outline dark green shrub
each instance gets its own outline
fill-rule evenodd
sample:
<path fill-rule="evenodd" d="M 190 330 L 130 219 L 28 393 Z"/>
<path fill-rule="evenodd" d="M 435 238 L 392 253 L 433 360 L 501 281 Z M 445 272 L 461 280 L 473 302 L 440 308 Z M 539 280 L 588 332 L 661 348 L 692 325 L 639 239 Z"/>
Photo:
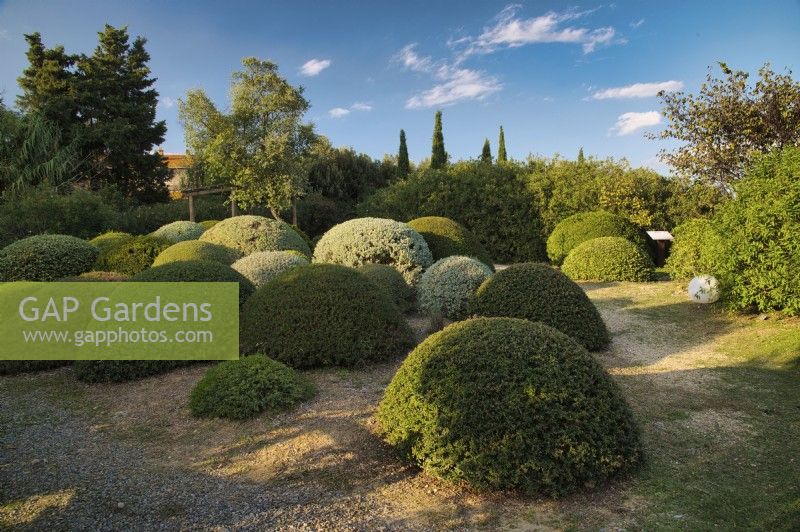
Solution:
<path fill-rule="evenodd" d="M 468 315 L 492 316 L 521 318 L 544 323 L 572 337 L 589 350 L 598 350 L 606 346 L 610 340 L 607 328 L 599 313 L 589 298 L 579 286 L 557 270 L 545 264 L 526 263 L 513 265 L 496 273 L 479 287 L 468 307 Z"/>
<path fill-rule="evenodd" d="M 134 236 L 128 233 L 113 231 L 108 231 L 97 236 L 88 241 L 99 248 L 101 253 L 107 252 L 111 249 L 126 242 L 128 242 L 134 238 Z"/>
<path fill-rule="evenodd" d="M 254 286 L 250 281 L 227 265 L 218 262 L 199 260 L 195 261 L 186 261 L 172 262 L 150 268 L 131 277 L 130 281 L 135 282 L 239 282 L 239 300 L 241 305 L 254 292 Z"/>
<path fill-rule="evenodd" d="M 27 360 L 23 361 L 9 360 L 0 360 L 0 375 L 14 375 L 24 373 L 45 371 L 68 365 L 72 363 L 71 361 L 53 360 Z"/>
<path fill-rule="evenodd" d="M 707 219 L 693 219 L 675 228 L 672 233 L 674 238 L 665 266 L 672 279 L 688 280 L 698 275 L 715 273 L 723 253 L 722 247 L 723 243 L 721 238 L 716 232 L 711 221 Z"/>
<path fill-rule="evenodd" d="M 413 344 L 413 335 L 403 316 L 386 294 L 361 274 L 351 268 L 327 264 L 315 264 L 290 270 L 258 289 L 241 310 L 240 341 L 243 353 L 259 352 L 297 368 L 334 365 L 353 366 L 404 354 Z"/>
<path fill-rule="evenodd" d="M 66 277 L 58 280 L 61 282 L 123 282 L 128 280 L 129 276 L 115 272 L 97 271 L 88 271 L 90 272 L 83 273 L 77 276 Z"/>
<path fill-rule="evenodd" d="M 244 255 L 238 250 L 219 245 L 197 240 L 190 240 L 177 243 L 163 250 L 156 258 L 153 263 L 153 266 L 157 266 L 172 262 L 192 260 L 205 260 L 219 262 L 223 264 L 230 265 Z"/>
<path fill-rule="evenodd" d="M 349 219 L 356 217 L 353 201 L 325 197 L 317 193 L 313 193 L 300 199 L 297 203 L 297 211 L 298 225 L 309 235 L 315 238 L 319 237 L 332 227 Z"/>
<path fill-rule="evenodd" d="M 467 256 L 476 258 L 493 269 L 493 261 L 486 250 L 470 231 L 452 219 L 436 216 L 429 216 L 411 220 L 408 224 L 423 236 L 429 247 L 435 261 L 451 256 Z"/>
<path fill-rule="evenodd" d="M 135 234 L 148 234 L 156 230 L 160 227 L 179 220 L 186 220 L 189 214 L 188 199 L 181 199 L 162 203 L 155 203 L 136 206 L 127 210 L 119 215 L 116 229 Z M 226 205 L 227 197 L 218 195 L 196 196 L 194 202 L 196 219 L 222 219 L 229 215 L 230 207 Z"/>
<path fill-rule="evenodd" d="M 146 269 L 152 265 L 156 257 L 164 250 L 173 245 L 169 241 L 149 236 L 139 236 L 112 247 L 100 254 L 95 265 L 95 270 L 106 271 L 111 271 L 127 275 L 134 275 Z"/>
<path fill-rule="evenodd" d="M 221 245 L 239 250 L 246 255 L 261 251 L 272 251 L 295 250 L 300 252 L 307 256 L 311 257 L 311 250 L 301 236 L 287 223 L 260 216 L 244 215 L 225 219 L 203 233 L 199 240 Z"/>
<path fill-rule="evenodd" d="M 236 360 L 224 361 L 209 369 L 192 390 L 189 404 L 192 414 L 199 417 L 227 418 L 237 420 L 251 418 L 264 411 L 287 410 L 314 395 L 314 386 L 305 376 L 290 367 L 262 355 L 253 355 Z"/>
<path fill-rule="evenodd" d="M 566 258 L 562 266 L 562 271 L 573 280 L 614 281 L 626 281 L 639 282 L 650 281 L 654 279 L 654 264 L 648 255 L 638 246 L 632 242 L 622 237 L 600 237 L 582 243 L 573 249 Z"/>
<path fill-rule="evenodd" d="M 195 361 L 175 360 L 167 360 L 97 361 L 82 360 L 73 362 L 74 373 L 78 380 L 91 383 L 124 382 L 142 379 L 151 376 L 168 372 L 176 368 L 195 363 Z"/>
<path fill-rule="evenodd" d="M 560 265 L 572 249 L 583 242 L 600 237 L 620 237 L 625 238 L 638 245 L 645 251 L 647 244 L 646 234 L 640 229 L 622 217 L 605 211 L 596 211 L 576 214 L 565 219 L 557 224 L 547 241 L 547 253 L 550 260 L 553 264 Z"/>
<path fill-rule="evenodd" d="M 544 324 L 510 318 L 478 318 L 456 323 L 427 338 L 406 358 L 389 385 L 376 414 L 386 440 L 428 472 L 449 480 L 464 481 L 474 488 L 498 490 L 513 489 L 528 494 L 558 495 L 596 485 L 614 476 L 632 470 L 640 461 L 642 452 L 637 426 L 620 390 L 598 362 L 574 340 Z"/>
<path fill-rule="evenodd" d="M 359 267 L 358 270 L 371 281 L 384 290 L 393 302 L 404 312 L 410 310 L 414 307 L 414 302 L 415 296 L 414 291 L 406 282 L 403 277 L 394 267 L 383 264 L 366 264 Z"/>
<path fill-rule="evenodd" d="M 99 254 L 98 248 L 82 239 L 65 235 L 38 235 L 21 240 L 7 246 L 0 251 L 0 281 L 52 281 L 67 276 L 77 275 L 92 269 L 93 265 Z"/>

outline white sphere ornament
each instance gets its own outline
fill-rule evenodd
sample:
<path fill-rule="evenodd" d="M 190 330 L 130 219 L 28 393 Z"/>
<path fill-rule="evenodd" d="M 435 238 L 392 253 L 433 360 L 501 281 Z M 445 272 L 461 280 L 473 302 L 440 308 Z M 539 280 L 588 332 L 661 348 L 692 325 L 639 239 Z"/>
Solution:
<path fill-rule="evenodd" d="M 691 300 L 697 303 L 706 304 L 710 304 L 719 300 L 720 294 L 719 282 L 715 277 L 708 275 L 701 275 L 692 279 L 688 286 L 688 293 Z"/>

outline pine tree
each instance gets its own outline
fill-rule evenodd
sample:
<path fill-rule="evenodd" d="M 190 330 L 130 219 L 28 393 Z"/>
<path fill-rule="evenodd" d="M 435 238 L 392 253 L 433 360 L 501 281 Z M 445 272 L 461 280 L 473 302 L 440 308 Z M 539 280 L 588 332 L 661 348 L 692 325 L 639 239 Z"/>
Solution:
<path fill-rule="evenodd" d="M 503 163 L 507 162 L 507 155 L 505 143 L 504 131 L 502 126 L 500 126 L 500 129 L 498 142 L 497 163 Z"/>
<path fill-rule="evenodd" d="M 578 164 L 583 164 L 585 161 L 584 152 L 582 146 L 579 150 L 577 160 Z"/>
<path fill-rule="evenodd" d="M 397 164 L 399 177 L 403 178 L 407 177 L 410 172 L 410 164 L 406 141 L 405 131 L 401 128 L 400 135 L 400 143 L 398 155 L 398 160 Z"/>
<path fill-rule="evenodd" d="M 483 145 L 481 157 L 481 162 L 485 164 L 492 164 L 492 159 L 490 143 L 487 137 Z"/>
<path fill-rule="evenodd" d="M 442 129 L 442 115 L 441 111 L 437 111 L 435 115 L 435 122 L 432 143 L 432 151 L 430 167 L 434 169 L 443 169 L 447 162 L 447 154 L 445 150 Z"/>

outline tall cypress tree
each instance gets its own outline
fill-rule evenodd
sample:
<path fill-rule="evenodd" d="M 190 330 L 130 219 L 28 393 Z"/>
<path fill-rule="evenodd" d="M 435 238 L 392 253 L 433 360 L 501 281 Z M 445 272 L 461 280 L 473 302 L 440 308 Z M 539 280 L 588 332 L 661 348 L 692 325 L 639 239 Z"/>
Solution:
<path fill-rule="evenodd" d="M 492 164 L 492 159 L 490 143 L 487 137 L 483 145 L 481 157 L 481 162 L 485 164 Z"/>
<path fill-rule="evenodd" d="M 447 154 L 445 150 L 442 129 L 442 115 L 441 111 L 437 111 L 435 115 L 435 122 L 432 143 L 431 168 L 436 169 L 444 168 L 447 162 Z"/>
<path fill-rule="evenodd" d="M 584 152 L 582 147 L 580 147 L 578 154 L 577 160 L 578 164 L 583 164 L 585 161 Z"/>
<path fill-rule="evenodd" d="M 400 142 L 398 156 L 398 173 L 401 178 L 407 177 L 410 172 L 410 164 L 406 141 L 406 136 L 404 130 L 400 129 Z"/>
<path fill-rule="evenodd" d="M 507 162 L 507 155 L 505 143 L 504 131 L 502 126 L 500 126 L 499 137 L 498 142 L 497 163 L 503 163 Z"/>

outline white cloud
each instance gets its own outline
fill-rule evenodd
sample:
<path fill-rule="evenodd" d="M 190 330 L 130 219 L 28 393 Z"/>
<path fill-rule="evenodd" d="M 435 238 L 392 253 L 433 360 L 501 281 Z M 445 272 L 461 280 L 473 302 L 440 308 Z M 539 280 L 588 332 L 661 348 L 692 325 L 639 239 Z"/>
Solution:
<path fill-rule="evenodd" d="M 437 70 L 436 77 L 443 82 L 408 99 L 406 103 L 406 108 L 411 109 L 426 108 L 449 105 L 468 100 L 481 100 L 494 93 L 501 90 L 502 86 L 497 79 L 482 72 L 469 69 L 451 68 L 445 65 Z"/>
<path fill-rule="evenodd" d="M 176 100 L 172 98 L 165 96 L 160 96 L 158 99 L 158 105 L 159 105 L 165 108 L 171 108 L 175 106 L 176 102 Z"/>
<path fill-rule="evenodd" d="M 318 75 L 321 71 L 327 68 L 331 65 L 331 61 L 327 59 L 317 59 L 315 58 L 308 61 L 302 65 L 300 70 L 301 74 L 310 77 Z"/>
<path fill-rule="evenodd" d="M 374 108 L 370 105 L 365 103 L 357 102 L 351 106 L 352 111 L 353 110 L 362 111 L 370 111 Z"/>
<path fill-rule="evenodd" d="M 635 29 L 640 27 L 640 26 L 644 24 L 645 20 L 646 19 L 642 18 L 638 20 L 630 23 L 630 27 Z"/>
<path fill-rule="evenodd" d="M 420 57 L 415 50 L 417 43 L 411 43 L 402 48 L 395 56 L 394 59 L 402 63 L 404 67 L 410 70 L 421 72 L 428 72 L 432 70 L 433 62 L 430 57 Z"/>
<path fill-rule="evenodd" d="M 642 128 L 654 126 L 661 122 L 661 114 L 656 111 L 650 111 L 646 112 L 628 112 L 619 116 L 615 125 L 609 132 L 615 132 L 617 136 L 621 136 L 628 135 Z"/>
<path fill-rule="evenodd" d="M 329 116 L 336 119 L 341 118 L 349 114 L 351 110 L 341 107 L 337 107 L 332 109 L 328 111 Z"/>
<path fill-rule="evenodd" d="M 667 81 L 650 83 L 637 83 L 627 86 L 611 88 L 599 91 L 593 93 L 592 98 L 597 100 L 608 99 L 637 98 L 643 98 L 656 96 L 660 91 L 671 92 L 680 90 L 685 86 L 682 81 L 671 80 Z"/>

